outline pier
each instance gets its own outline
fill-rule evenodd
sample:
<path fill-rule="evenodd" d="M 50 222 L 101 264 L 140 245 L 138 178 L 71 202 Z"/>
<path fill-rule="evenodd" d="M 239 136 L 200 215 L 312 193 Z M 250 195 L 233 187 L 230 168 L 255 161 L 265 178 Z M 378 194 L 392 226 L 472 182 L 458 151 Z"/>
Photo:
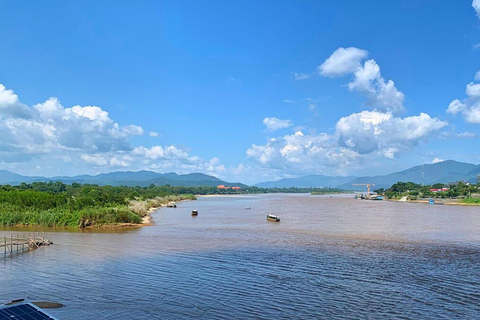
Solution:
<path fill-rule="evenodd" d="M 31 234 L 20 234 L 7 236 L 3 236 L 2 240 L 0 236 L 0 256 L 2 253 L 5 257 L 22 252 L 36 249 L 42 246 L 48 246 L 54 243 L 47 239 L 41 234 L 29 233 Z"/>

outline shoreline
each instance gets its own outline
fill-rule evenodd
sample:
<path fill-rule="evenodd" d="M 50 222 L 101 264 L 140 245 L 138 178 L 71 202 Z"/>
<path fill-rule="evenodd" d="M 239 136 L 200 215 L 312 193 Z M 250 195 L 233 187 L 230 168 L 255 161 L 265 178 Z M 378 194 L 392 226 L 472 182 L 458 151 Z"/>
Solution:
<path fill-rule="evenodd" d="M 20 224 L 12 225 L 8 226 L 2 225 L 3 228 L 13 227 L 14 228 L 42 228 L 44 232 L 46 228 L 48 230 L 60 229 L 64 229 L 68 232 L 68 229 L 74 229 L 79 231 L 83 230 L 104 229 L 113 229 L 117 228 L 122 229 L 135 228 L 147 226 L 152 226 L 156 224 L 151 216 L 151 214 L 162 208 L 177 204 L 181 202 L 187 201 L 191 201 L 194 199 L 183 199 L 176 201 L 171 201 L 167 203 L 163 203 L 158 206 L 151 207 L 148 209 L 143 217 L 141 217 L 141 223 L 131 223 L 127 222 L 121 223 L 110 223 L 94 225 L 89 225 L 80 227 L 66 226 L 53 226 L 31 225 L 26 225 Z"/>
<path fill-rule="evenodd" d="M 437 202 L 432 205 L 442 205 L 463 206 L 480 206 L 480 204 L 472 203 L 466 203 L 458 202 L 458 200 L 456 200 L 448 199 L 447 201 L 443 200 L 438 200 L 434 199 L 434 201 L 439 201 L 437 204 Z M 428 199 L 412 200 L 392 199 L 387 199 L 386 201 L 396 202 L 400 202 L 417 203 L 429 204 L 429 200 Z"/>
<path fill-rule="evenodd" d="M 165 204 L 163 204 L 149 208 L 146 213 L 142 218 L 142 222 L 139 224 L 131 224 L 131 226 L 151 226 L 155 224 L 154 220 L 151 216 L 151 214 L 162 208 L 168 207 L 174 205 L 176 206 L 176 204 L 187 201 L 194 201 L 190 199 L 184 199 L 182 200 L 176 201 L 172 201 Z"/>

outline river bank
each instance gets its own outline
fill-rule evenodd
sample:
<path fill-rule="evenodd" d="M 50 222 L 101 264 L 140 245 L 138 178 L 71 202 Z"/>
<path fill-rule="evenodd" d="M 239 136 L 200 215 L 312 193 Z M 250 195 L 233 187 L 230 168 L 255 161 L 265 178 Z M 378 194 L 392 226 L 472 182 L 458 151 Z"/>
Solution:
<path fill-rule="evenodd" d="M 77 210 L 73 210 L 67 206 L 53 208 L 44 210 L 30 206 L 22 206 L 4 202 L 0 206 L 0 225 L 9 226 L 56 227 L 71 227 L 83 229 L 88 228 L 136 227 L 154 224 L 150 214 L 162 207 L 173 206 L 177 203 L 183 201 L 197 199 L 192 195 L 169 195 L 162 197 L 156 197 L 148 199 L 137 199 L 129 201 L 127 205 L 93 205 Z"/>
<path fill-rule="evenodd" d="M 464 199 L 446 199 L 442 200 L 438 199 L 433 199 L 435 205 L 443 205 L 464 206 L 480 206 L 480 203 L 472 203 L 460 202 Z M 387 201 L 396 202 L 420 203 L 429 204 L 429 199 L 423 198 L 424 199 L 409 200 L 405 197 L 398 199 L 387 199 Z"/>

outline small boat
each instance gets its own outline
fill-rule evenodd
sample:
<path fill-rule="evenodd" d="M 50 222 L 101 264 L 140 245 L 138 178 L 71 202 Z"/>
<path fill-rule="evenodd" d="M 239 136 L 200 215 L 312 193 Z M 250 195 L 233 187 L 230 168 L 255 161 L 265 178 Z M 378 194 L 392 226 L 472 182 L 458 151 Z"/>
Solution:
<path fill-rule="evenodd" d="M 251 207 L 247 207 L 244 209 L 249 210 L 251 209 Z"/>
<path fill-rule="evenodd" d="M 193 216 L 197 216 L 198 214 L 198 210 L 192 210 L 191 215 Z"/>
<path fill-rule="evenodd" d="M 435 201 L 433 199 L 429 199 L 429 204 L 433 204 L 431 205 L 435 204 Z"/>
<path fill-rule="evenodd" d="M 270 214 L 267 214 L 267 220 L 270 221 L 279 222 L 280 220 L 280 218 L 278 216 Z"/>
<path fill-rule="evenodd" d="M 177 207 L 176 204 L 173 204 L 171 203 L 166 206 L 169 208 L 176 208 Z"/>

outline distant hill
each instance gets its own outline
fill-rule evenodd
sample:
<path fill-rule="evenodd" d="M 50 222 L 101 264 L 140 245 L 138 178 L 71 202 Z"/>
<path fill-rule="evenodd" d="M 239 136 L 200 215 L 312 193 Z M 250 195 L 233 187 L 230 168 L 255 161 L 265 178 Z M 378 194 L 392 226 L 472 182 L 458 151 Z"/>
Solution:
<path fill-rule="evenodd" d="M 480 169 L 480 165 L 477 165 L 450 160 L 432 164 L 424 165 L 424 184 L 430 185 L 437 183 L 448 183 L 463 180 L 473 182 L 475 182 L 476 175 L 473 172 Z M 383 188 L 388 188 L 393 184 L 399 181 L 408 182 L 422 183 L 422 166 L 420 165 L 403 171 L 381 176 L 365 177 L 359 177 L 345 184 L 337 186 L 340 188 L 354 190 L 362 190 L 366 187 L 358 186 L 352 186 L 352 184 L 365 183 L 375 183 L 374 189 Z"/>
<path fill-rule="evenodd" d="M 422 166 L 420 165 L 406 170 L 385 175 L 357 177 L 342 177 L 334 176 L 312 175 L 296 178 L 290 178 L 259 183 L 255 186 L 272 188 L 275 187 L 333 187 L 348 190 L 366 190 L 366 186 L 354 186 L 351 184 L 356 184 L 375 183 L 373 189 L 384 188 L 388 188 L 393 184 L 399 181 L 421 183 L 422 181 Z M 476 181 L 476 177 L 480 172 L 480 165 L 447 160 L 439 163 L 424 165 L 424 174 L 425 172 L 424 184 L 445 183 L 453 182 L 462 180 L 473 183 Z"/>
<path fill-rule="evenodd" d="M 37 181 L 59 181 L 69 184 L 74 182 L 117 186 L 121 185 L 132 186 L 164 185 L 181 186 L 214 186 L 218 185 L 248 187 L 241 183 L 230 183 L 202 173 L 193 173 L 180 175 L 174 172 L 162 174 L 150 171 L 139 171 L 135 172 L 129 171 L 108 173 L 96 175 L 82 175 L 70 177 L 65 176 L 51 177 L 40 177 L 24 176 L 4 170 L 0 170 L 0 184 L 10 184 L 14 185 L 24 182 L 29 183 Z M 375 183 L 373 189 L 386 188 L 399 181 L 422 183 L 422 166 L 416 166 L 406 170 L 385 175 L 357 177 L 353 176 L 344 177 L 338 176 L 310 175 L 297 178 L 288 178 L 275 181 L 270 181 L 259 183 L 255 186 L 269 188 L 300 187 L 304 188 L 313 187 L 325 187 L 338 188 L 346 190 L 365 190 L 365 186 L 355 186 L 351 184 Z M 440 163 L 424 165 L 425 178 L 423 183 L 428 184 L 453 182 L 462 180 L 475 183 L 477 177 L 480 173 L 480 165 L 448 160 Z"/>
<path fill-rule="evenodd" d="M 33 182 L 58 181 L 69 184 L 75 182 L 83 184 L 93 184 L 118 186 L 122 185 L 129 186 L 147 186 L 152 184 L 159 185 L 186 186 L 216 186 L 222 184 L 226 186 L 235 186 L 246 187 L 246 185 L 239 183 L 231 183 L 224 181 L 212 176 L 200 173 L 195 173 L 180 175 L 173 173 L 169 173 L 163 174 L 150 171 L 142 171 L 134 172 L 130 171 L 120 172 L 114 172 L 96 175 L 83 175 L 68 177 L 69 176 L 47 177 L 34 177 L 24 176 L 4 170 L 0 170 L 0 184 L 7 184 L 16 185 L 22 182 L 30 183 Z"/>
<path fill-rule="evenodd" d="M 273 188 L 275 187 L 280 188 L 297 187 L 301 188 L 328 187 L 335 187 L 339 185 L 347 183 L 356 178 L 352 176 L 346 177 L 333 177 L 321 175 L 310 175 L 297 178 L 287 178 L 276 181 L 269 181 L 256 184 L 256 186 L 266 188 Z"/>

